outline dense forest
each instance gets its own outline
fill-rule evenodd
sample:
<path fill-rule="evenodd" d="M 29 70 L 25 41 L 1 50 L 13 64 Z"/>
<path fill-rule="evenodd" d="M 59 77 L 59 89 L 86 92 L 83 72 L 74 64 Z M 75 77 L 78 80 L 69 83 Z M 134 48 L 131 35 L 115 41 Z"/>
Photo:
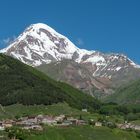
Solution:
<path fill-rule="evenodd" d="M 93 98 L 70 86 L 64 83 L 57 82 L 53 80 L 44 74 L 33 68 L 24 64 L 19 61 L 8 56 L 6 56 L 2 54 L 0 54 L 0 98 L 0 104 L 5 105 L 9 105 L 17 103 L 21 103 L 26 105 L 41 104 L 49 105 L 55 103 L 62 102 L 66 102 L 70 105 L 79 109 L 85 108 L 85 107 L 91 110 L 95 110 L 99 108 L 101 104 L 100 103 L 100 102 Z"/>

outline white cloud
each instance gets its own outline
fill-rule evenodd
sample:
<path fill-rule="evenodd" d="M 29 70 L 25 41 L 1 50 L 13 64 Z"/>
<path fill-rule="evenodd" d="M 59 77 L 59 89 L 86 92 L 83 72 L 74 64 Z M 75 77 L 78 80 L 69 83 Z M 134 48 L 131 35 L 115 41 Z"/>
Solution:
<path fill-rule="evenodd" d="M 84 45 L 84 41 L 80 38 L 78 38 L 76 44 L 81 46 Z"/>
<path fill-rule="evenodd" d="M 10 40 L 12 39 L 10 38 L 5 38 L 7 39 L 3 39 L 2 42 L 5 44 L 9 44 Z"/>
<path fill-rule="evenodd" d="M 14 39 L 15 41 L 16 36 L 11 36 L 13 37 L 10 37 L 0 40 L 0 44 L 3 46 L 9 45 Z"/>

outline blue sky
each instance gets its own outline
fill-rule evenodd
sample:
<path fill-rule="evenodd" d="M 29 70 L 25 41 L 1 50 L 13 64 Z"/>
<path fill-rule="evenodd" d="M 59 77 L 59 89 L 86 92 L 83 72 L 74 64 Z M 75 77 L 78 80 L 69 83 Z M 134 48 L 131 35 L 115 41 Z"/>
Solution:
<path fill-rule="evenodd" d="M 0 48 L 3 48 L 8 41 L 12 38 L 19 35 L 25 28 L 31 24 L 40 22 L 45 23 L 52 27 L 62 34 L 66 35 L 67 37 L 79 47 L 91 50 L 97 50 L 108 53 L 109 52 L 123 53 L 129 56 L 131 59 L 140 64 L 140 0 L 1 0 L 0 3 Z"/>

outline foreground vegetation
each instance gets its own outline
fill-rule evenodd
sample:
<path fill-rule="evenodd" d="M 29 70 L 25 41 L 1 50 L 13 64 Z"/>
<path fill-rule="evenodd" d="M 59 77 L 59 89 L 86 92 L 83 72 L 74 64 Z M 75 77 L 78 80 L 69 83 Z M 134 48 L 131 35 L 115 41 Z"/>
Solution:
<path fill-rule="evenodd" d="M 43 134 L 33 136 L 33 135 L 28 138 L 28 140 L 95 140 L 125 140 L 138 140 L 135 133 L 131 132 L 127 132 L 117 129 L 113 129 L 113 130 L 106 127 L 98 127 L 84 126 L 80 126 L 78 127 L 60 128 L 48 128 L 47 127 L 46 132 L 42 133 Z"/>
<path fill-rule="evenodd" d="M 129 132 L 117 129 L 112 129 L 105 127 L 95 127 L 87 125 L 88 126 L 66 127 L 68 128 L 55 127 L 51 127 L 45 126 L 43 131 L 39 132 L 35 131 L 31 131 L 23 130 L 17 128 L 13 128 L 9 130 L 6 131 L 5 137 L 14 138 L 12 137 L 22 140 L 139 140 L 139 139 L 138 135 L 134 132 Z"/>

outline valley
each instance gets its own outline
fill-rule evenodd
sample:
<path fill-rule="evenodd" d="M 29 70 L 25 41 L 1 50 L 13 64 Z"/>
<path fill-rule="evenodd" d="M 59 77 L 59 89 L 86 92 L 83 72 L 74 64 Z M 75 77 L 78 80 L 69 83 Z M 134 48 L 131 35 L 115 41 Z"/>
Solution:
<path fill-rule="evenodd" d="M 67 83 L 101 100 L 112 94 L 114 94 L 117 89 L 118 88 L 123 85 L 129 84 L 130 81 L 134 81 L 140 79 L 140 66 L 134 62 L 124 54 L 112 53 L 104 53 L 94 50 L 87 50 L 79 48 L 65 36 L 59 33 L 48 25 L 41 23 L 36 23 L 38 24 L 33 24 L 28 27 L 7 47 L 1 50 L 0 52 L 13 57 L 28 65 L 32 66 L 43 72 L 48 75 L 55 80 Z"/>
<path fill-rule="evenodd" d="M 12 105 L 4 107 L 0 111 L 0 118 L 1 122 L 0 129 L 0 136 L 3 136 L 3 138 L 11 138 L 15 137 L 15 138 L 28 140 L 29 139 L 33 139 L 38 140 L 42 139 L 57 140 L 63 139 L 65 140 L 73 138 L 74 140 L 81 139 L 85 140 L 86 139 L 92 139 L 96 138 L 98 140 L 102 139 L 104 137 L 105 139 L 116 140 L 120 139 L 121 140 L 125 139 L 132 140 L 138 140 L 139 139 L 139 135 L 138 130 L 121 127 L 118 125 L 125 124 L 123 125 L 128 125 L 125 121 L 124 117 L 120 115 L 108 115 L 96 113 L 92 113 L 72 108 L 67 104 L 65 103 L 57 103 L 59 104 L 48 105 L 50 106 L 40 105 L 34 105 L 27 106 L 19 104 Z M 84 131 L 84 133 L 81 132 Z M 4 129 L 5 131 L 2 130 Z"/>
<path fill-rule="evenodd" d="M 107 54 L 96 51 L 90 51 L 78 48 L 67 38 L 60 34 L 50 27 L 42 23 L 38 23 L 30 26 L 5 49 L 0 50 L 0 97 L 0 139 L 5 140 L 15 139 L 22 140 L 67 140 L 71 139 L 76 140 L 91 140 L 93 139 L 100 140 L 104 137 L 105 140 L 136 140 L 140 139 L 140 111 L 139 102 L 140 104 L 139 92 L 140 66 L 136 64 L 126 56 L 122 54 L 109 53 Z"/>

